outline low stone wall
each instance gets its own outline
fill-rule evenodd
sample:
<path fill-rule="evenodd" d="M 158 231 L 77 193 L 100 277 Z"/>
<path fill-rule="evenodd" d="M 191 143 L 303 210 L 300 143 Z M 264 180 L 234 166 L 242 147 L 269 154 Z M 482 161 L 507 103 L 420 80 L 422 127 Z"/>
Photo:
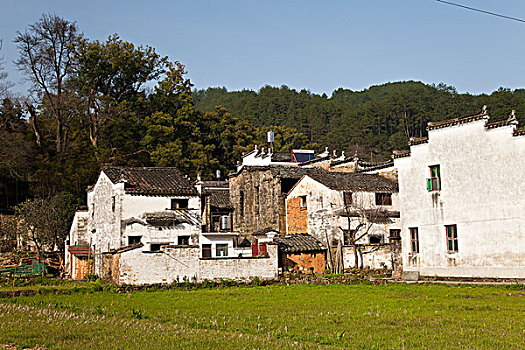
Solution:
<path fill-rule="evenodd" d="M 243 258 L 223 258 L 201 259 L 199 247 L 194 246 L 188 247 L 169 247 L 159 252 L 149 252 L 143 247 L 119 253 L 105 255 L 103 273 L 101 277 L 119 284 L 129 284 L 136 285 L 160 283 L 169 283 L 186 281 L 195 282 L 206 280 L 226 279 L 237 280 L 249 280 L 254 278 L 271 279 L 278 276 L 277 245 L 268 245 L 269 257 Z"/>

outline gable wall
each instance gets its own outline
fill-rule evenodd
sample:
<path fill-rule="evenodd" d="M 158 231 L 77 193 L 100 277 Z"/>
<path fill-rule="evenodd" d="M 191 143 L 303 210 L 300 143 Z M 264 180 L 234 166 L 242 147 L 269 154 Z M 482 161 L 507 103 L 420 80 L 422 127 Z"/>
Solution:
<path fill-rule="evenodd" d="M 396 166 L 399 170 L 399 181 L 402 223 L 403 259 L 404 269 L 431 276 L 435 275 L 467 277 L 525 277 L 525 136 L 514 137 L 510 126 L 486 130 L 484 120 L 429 131 L 429 143 L 411 146 L 411 157 L 395 159 Z M 440 164 L 442 187 L 440 191 L 426 191 L 426 180 L 430 175 L 428 166 Z M 445 225 L 457 224 L 459 252 L 448 254 Z M 419 227 L 420 254 L 412 253 L 410 247 L 409 227 Z"/>

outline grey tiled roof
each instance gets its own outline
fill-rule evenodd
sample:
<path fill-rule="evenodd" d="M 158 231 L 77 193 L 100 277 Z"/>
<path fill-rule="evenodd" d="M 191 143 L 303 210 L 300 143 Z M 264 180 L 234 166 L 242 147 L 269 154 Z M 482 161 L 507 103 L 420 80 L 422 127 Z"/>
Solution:
<path fill-rule="evenodd" d="M 365 191 L 379 191 L 392 193 L 394 192 L 398 192 L 398 187 L 397 183 L 382 176 L 373 174 L 353 173 L 325 172 L 323 173 L 311 173 L 306 175 L 312 178 L 333 190 Z"/>
<path fill-rule="evenodd" d="M 307 234 L 296 234 L 282 237 L 276 236 L 273 241 L 278 244 L 279 251 L 288 253 L 309 252 L 314 252 L 325 251 L 326 249 L 322 244 L 322 243 L 312 236 Z"/>
<path fill-rule="evenodd" d="M 139 194 L 168 195 L 197 195 L 197 192 L 191 181 L 185 177 L 177 168 L 171 167 L 121 167 L 106 166 L 102 170 L 110 179 L 114 184 L 121 179 L 125 181 L 125 189 L 127 193 Z"/>
<path fill-rule="evenodd" d="M 147 223 L 154 225 L 166 225 L 182 223 L 187 223 L 191 225 L 200 225 L 200 221 L 198 216 L 194 213 L 188 210 L 181 210 L 178 209 L 174 210 L 168 210 L 160 212 L 146 213 L 144 214 L 144 218 Z"/>
<path fill-rule="evenodd" d="M 215 191 L 209 192 L 208 196 L 208 200 L 210 204 L 211 208 L 212 207 L 223 209 L 233 209 L 233 205 L 232 207 L 229 196 L 229 190 L 222 190 L 218 191 Z"/>

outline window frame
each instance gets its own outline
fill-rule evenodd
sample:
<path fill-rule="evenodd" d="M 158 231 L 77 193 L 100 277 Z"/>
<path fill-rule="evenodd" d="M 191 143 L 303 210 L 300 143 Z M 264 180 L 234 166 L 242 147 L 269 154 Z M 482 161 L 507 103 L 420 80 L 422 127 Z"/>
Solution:
<path fill-rule="evenodd" d="M 392 193 L 382 192 L 376 192 L 375 195 L 375 202 L 376 206 L 392 206 Z"/>
<path fill-rule="evenodd" d="M 189 199 L 187 198 L 172 198 L 171 201 L 171 210 L 184 210 L 189 209 Z M 183 206 L 180 206 L 181 203 L 183 203 Z"/>
<path fill-rule="evenodd" d="M 190 245 L 190 236 L 188 235 L 177 236 L 177 245 L 187 246 Z"/>
<path fill-rule="evenodd" d="M 420 252 L 419 239 L 419 232 L 418 227 L 409 227 L 410 243 L 410 252 L 414 254 L 418 254 Z"/>
<path fill-rule="evenodd" d="M 306 210 L 308 206 L 307 205 L 307 195 L 301 195 L 300 197 L 299 195 L 300 201 L 300 209 L 302 210 Z"/>
<path fill-rule="evenodd" d="M 216 257 L 228 257 L 228 251 L 229 249 L 228 244 L 224 244 L 222 243 L 220 244 L 215 244 L 215 253 Z M 226 254 L 224 255 L 220 255 L 219 252 L 222 251 Z"/>
<path fill-rule="evenodd" d="M 427 190 L 430 192 L 437 191 L 441 190 L 441 183 L 440 168 L 440 164 L 436 164 L 434 165 L 430 165 L 429 168 L 430 177 L 427 180 Z"/>
<path fill-rule="evenodd" d="M 456 223 L 451 225 L 445 225 L 446 236 L 447 240 L 447 252 L 450 253 L 455 253 L 459 252 L 458 237 L 457 231 L 457 227 Z"/>

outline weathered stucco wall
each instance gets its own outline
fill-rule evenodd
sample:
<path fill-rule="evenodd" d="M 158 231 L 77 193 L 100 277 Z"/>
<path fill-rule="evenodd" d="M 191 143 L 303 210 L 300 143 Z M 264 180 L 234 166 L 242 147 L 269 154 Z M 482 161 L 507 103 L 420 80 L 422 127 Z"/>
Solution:
<path fill-rule="evenodd" d="M 344 241 L 342 229 L 349 229 L 349 219 L 343 215 L 345 208 L 343 197 L 343 191 L 332 190 L 309 177 L 303 177 L 290 192 L 287 197 L 287 218 L 287 233 L 291 234 L 299 232 L 303 229 L 301 219 L 306 210 L 307 216 L 307 233 L 315 237 L 326 245 L 328 239 L 331 246 L 336 246 L 339 239 Z M 375 192 L 365 192 L 359 191 L 352 193 L 352 210 L 381 209 L 391 211 L 399 209 L 399 197 L 397 193 L 392 193 L 392 205 L 382 206 L 375 205 Z M 362 243 L 369 243 L 370 235 L 383 236 L 383 242 L 387 242 L 388 233 L 391 228 L 400 228 L 397 218 L 391 218 L 388 223 L 367 223 L 368 233 L 357 242 Z M 359 217 L 350 217 L 350 228 L 353 229 L 364 219 Z M 300 208 L 300 200 L 302 196 L 306 196 L 307 208 Z"/>
<path fill-rule="evenodd" d="M 525 136 L 512 136 L 512 126 L 485 129 L 485 119 L 468 123 L 429 130 L 429 142 L 411 146 L 411 156 L 395 159 L 395 165 L 399 172 L 403 252 L 404 271 L 418 272 L 425 276 L 483 277 L 504 278 L 525 278 Z M 440 165 L 441 187 L 440 191 L 427 191 L 425 179 L 430 177 L 429 167 L 433 165 Z M 445 225 L 457 225 L 458 252 L 448 252 Z M 411 253 L 409 228 L 418 227 L 420 253 Z"/>
<path fill-rule="evenodd" d="M 366 268 L 379 269 L 387 268 L 388 269 L 392 269 L 393 263 L 395 260 L 395 251 L 393 255 L 392 247 L 389 243 L 385 245 L 362 245 L 358 254 L 358 266 L 362 266 Z M 343 246 L 343 260 L 344 268 L 355 268 L 355 258 L 353 246 Z"/>
<path fill-rule="evenodd" d="M 244 280 L 256 277 L 269 279 L 277 277 L 278 271 L 277 245 L 268 245 L 269 257 L 247 258 L 223 258 L 203 259 L 199 258 L 200 250 L 198 246 L 184 247 L 168 247 L 159 252 L 149 252 L 143 247 L 116 254 L 106 254 L 103 276 L 121 284 L 134 284 L 171 283 L 175 281 L 201 281 L 205 279 L 235 279 Z"/>
<path fill-rule="evenodd" d="M 185 280 L 192 281 L 197 278 L 199 269 L 199 249 L 196 245 L 192 247 L 182 247 L 166 248 L 165 250 L 157 252 L 148 252 L 144 247 L 124 252 L 120 254 L 119 278 L 119 283 L 134 284 L 171 283 L 175 281 L 181 281 Z"/>
<path fill-rule="evenodd" d="M 278 266 L 277 245 L 270 243 L 267 247 L 269 257 L 245 258 L 230 258 L 204 259 L 200 260 L 198 280 L 210 279 L 208 280 L 219 279 L 227 279 L 250 280 L 256 277 L 263 279 L 272 279 L 278 277 Z"/>

